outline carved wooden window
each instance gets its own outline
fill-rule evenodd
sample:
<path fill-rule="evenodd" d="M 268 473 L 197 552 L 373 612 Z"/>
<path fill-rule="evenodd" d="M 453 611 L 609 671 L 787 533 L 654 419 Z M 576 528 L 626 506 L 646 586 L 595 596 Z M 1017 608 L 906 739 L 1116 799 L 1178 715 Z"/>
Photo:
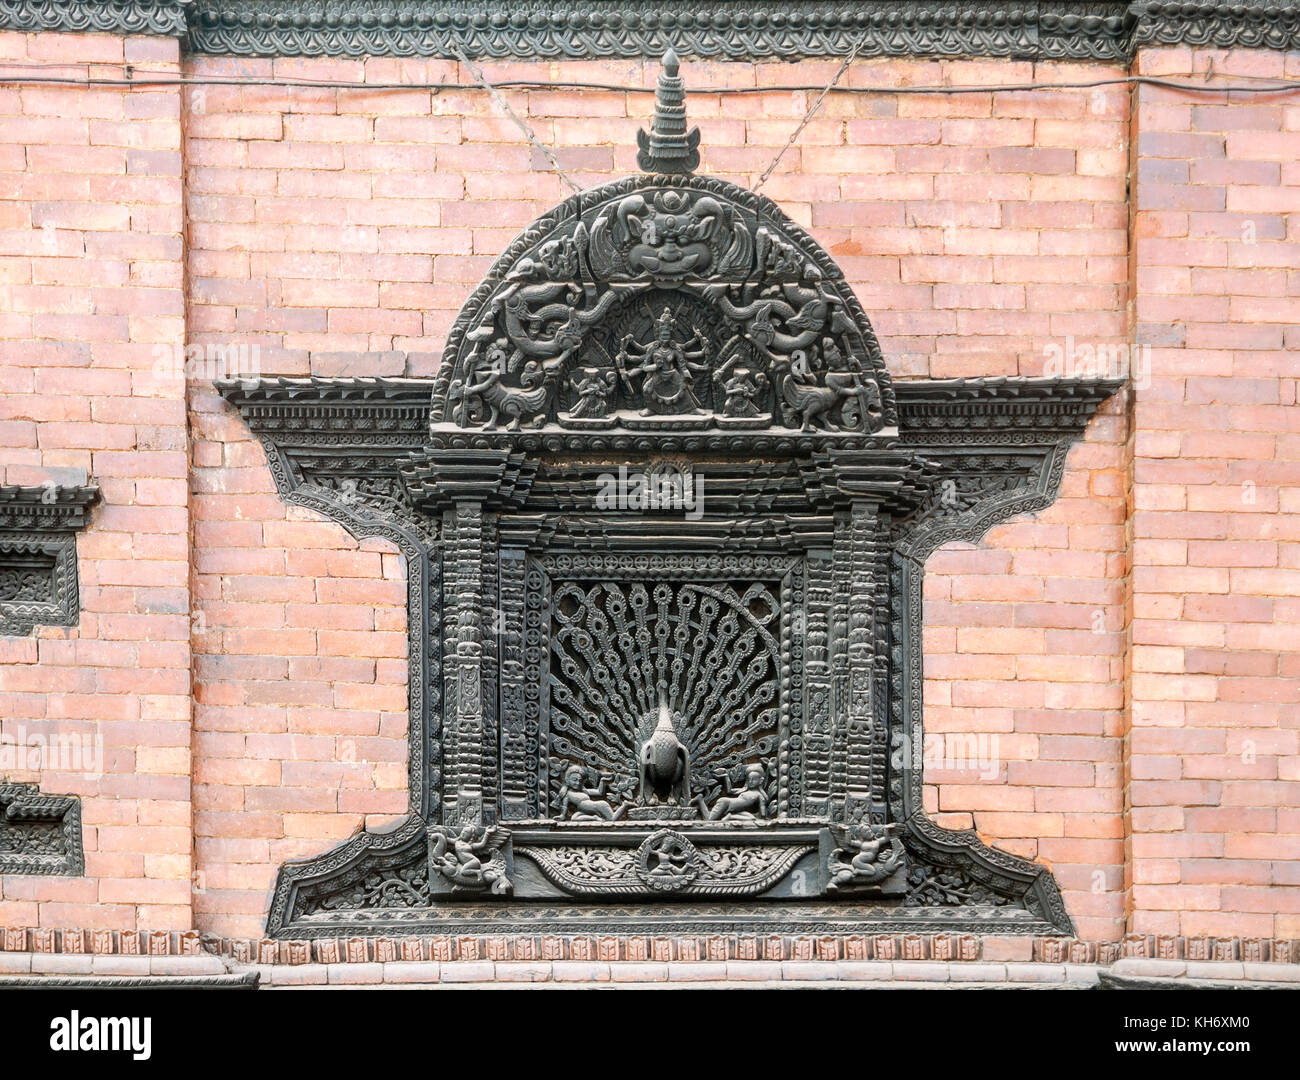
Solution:
<path fill-rule="evenodd" d="M 640 137 L 642 174 L 576 195 L 525 230 L 461 309 L 436 380 L 276 380 L 222 385 L 264 444 L 283 496 L 336 517 L 359 535 L 387 535 L 408 555 L 411 665 L 411 815 L 395 829 L 357 836 L 333 852 L 283 868 L 267 926 L 277 936 L 440 927 L 480 933 L 516 927 L 549 932 L 937 928 L 1059 933 L 1071 924 L 1046 869 L 934 825 L 921 806 L 921 586 L 925 557 L 949 538 L 977 539 L 995 521 L 1049 504 L 1059 483 L 1066 448 L 1116 383 L 1044 379 L 891 383 L 868 319 L 832 258 L 766 198 L 696 174 L 698 133 L 686 129 L 674 57 L 666 58 L 653 131 Z"/>

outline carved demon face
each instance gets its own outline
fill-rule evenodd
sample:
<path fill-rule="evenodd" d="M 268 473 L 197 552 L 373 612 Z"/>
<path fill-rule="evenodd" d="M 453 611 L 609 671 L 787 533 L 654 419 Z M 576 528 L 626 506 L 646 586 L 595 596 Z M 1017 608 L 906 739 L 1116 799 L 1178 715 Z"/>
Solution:
<path fill-rule="evenodd" d="M 714 255 L 712 244 L 723 208 L 714 200 L 705 196 L 691 204 L 682 192 L 665 191 L 656 194 L 653 206 L 648 206 L 642 196 L 631 196 L 618 205 L 617 220 L 630 245 L 625 257 L 633 271 L 645 271 L 657 277 L 678 278 L 703 272 L 711 265 Z"/>

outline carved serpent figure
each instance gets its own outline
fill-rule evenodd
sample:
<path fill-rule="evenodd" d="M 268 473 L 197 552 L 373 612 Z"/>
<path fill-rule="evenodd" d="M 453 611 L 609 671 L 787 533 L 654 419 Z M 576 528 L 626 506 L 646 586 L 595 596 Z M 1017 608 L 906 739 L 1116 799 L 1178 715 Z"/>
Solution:
<path fill-rule="evenodd" d="M 765 351 L 786 354 L 813 344 L 824 332 L 837 333 L 852 329 L 852 323 L 843 309 L 843 301 L 828 285 L 819 282 L 814 289 L 790 283 L 783 284 L 780 289 L 785 298 L 763 297 L 742 305 L 736 305 L 726 296 L 727 284 L 710 285 L 699 290 L 727 317 L 745 325 L 747 337 Z M 796 330 L 793 334 L 777 329 L 778 324 Z"/>
<path fill-rule="evenodd" d="M 618 294 L 612 291 L 604 293 L 590 309 L 577 308 L 583 294 L 573 283 L 552 282 L 534 285 L 514 284 L 493 301 L 493 311 L 499 315 L 507 335 L 523 354 L 534 357 L 547 358 L 570 353 L 581 345 L 587 328 L 602 319 L 619 299 Z M 558 324 L 548 337 L 538 339 L 532 335 L 551 324 Z M 562 294 L 565 300 L 555 301 Z"/>

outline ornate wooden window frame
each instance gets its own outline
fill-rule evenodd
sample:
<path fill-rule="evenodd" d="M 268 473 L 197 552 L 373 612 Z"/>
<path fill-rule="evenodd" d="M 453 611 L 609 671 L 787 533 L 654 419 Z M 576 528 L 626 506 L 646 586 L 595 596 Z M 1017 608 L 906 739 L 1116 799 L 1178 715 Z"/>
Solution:
<path fill-rule="evenodd" d="M 279 378 L 218 384 L 264 446 L 281 497 L 338 519 L 356 535 L 391 538 L 408 558 L 411 815 L 389 830 L 359 834 L 328 854 L 283 866 L 266 924 L 272 937 L 429 930 L 481 933 L 526 926 L 533 932 L 900 929 L 1068 934 L 1073 927 L 1049 870 L 931 822 L 922 804 L 921 597 L 925 558 L 948 539 L 978 540 L 993 523 L 1049 505 L 1059 488 L 1068 448 L 1119 381 L 1064 379 L 939 380 L 892 384 L 868 320 L 832 258 L 769 201 L 721 180 L 694 177 L 699 132 L 687 132 L 675 56 L 667 55 L 652 132 L 640 134 L 642 174 L 578 194 L 527 228 L 494 265 L 454 322 L 436 380 Z M 775 573 L 780 585 L 779 722 L 771 738 L 727 759 L 725 772 L 771 786 L 733 822 L 728 800 L 685 806 L 691 757 L 730 733 L 758 731 L 741 709 L 665 703 L 681 688 L 663 665 L 701 651 L 689 641 L 705 624 L 681 614 L 673 632 L 661 617 L 679 582 L 693 582 L 705 571 L 747 593 Z M 709 509 L 687 529 L 660 516 L 595 511 L 602 476 L 623 462 L 713 472 Z M 621 614 L 648 574 L 661 614 L 654 662 L 550 657 L 550 635 L 580 635 L 606 655 L 633 647 Z M 550 731 L 546 696 L 579 687 L 595 724 Z M 607 589 L 596 580 L 635 582 L 589 631 L 572 620 Z M 582 584 L 567 602 L 547 586 L 559 572 Z M 634 698 L 623 671 L 645 698 L 625 724 L 618 703 Z M 640 795 L 605 789 L 640 772 Z M 567 753 L 559 795 L 547 759 Z M 646 910 L 609 902 L 639 897 L 664 899 Z M 679 764 L 656 765 L 660 736 Z M 645 690 L 658 678 L 659 727 Z M 579 734 L 601 777 L 568 742 Z"/>
<path fill-rule="evenodd" d="M 80 798 L 72 796 L 42 794 L 35 785 L 0 783 L 0 875 L 40 875 L 81 876 L 84 872 Z"/>
<path fill-rule="evenodd" d="M 75 626 L 80 616 L 80 603 L 75 534 L 88 523 L 89 509 L 99 497 L 99 489 L 94 485 L 70 487 L 1 485 L 0 490 L 0 635 L 21 635 L 30 633 L 37 625 Z"/>

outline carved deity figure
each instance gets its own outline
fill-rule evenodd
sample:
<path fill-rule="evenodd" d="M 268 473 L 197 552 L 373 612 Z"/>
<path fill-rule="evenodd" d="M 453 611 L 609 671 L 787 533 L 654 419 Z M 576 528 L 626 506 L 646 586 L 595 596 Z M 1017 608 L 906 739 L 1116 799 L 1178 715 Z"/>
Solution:
<path fill-rule="evenodd" d="M 453 891 L 488 891 L 496 895 L 509 895 L 514 889 L 507 875 L 507 865 L 502 849 L 508 835 L 505 829 L 466 824 L 458 831 L 449 827 L 430 828 L 430 865 L 453 885 Z"/>
<path fill-rule="evenodd" d="M 852 829 L 844 844 L 832 853 L 828 866 L 829 879 L 826 891 L 833 892 L 843 888 L 879 884 L 901 867 L 906 856 L 902 842 L 895 834 L 901 827 L 897 822 L 878 826 L 868 825 Z"/>
<path fill-rule="evenodd" d="M 597 784 L 589 788 L 584 781 L 584 771 L 580 766 L 571 765 L 564 772 L 562 785 L 558 799 L 562 817 L 566 815 L 573 821 L 607 820 L 612 821 L 621 817 L 627 812 L 628 804 L 624 803 L 615 809 L 605 797 L 611 777 L 602 773 Z"/>
<path fill-rule="evenodd" d="M 766 817 L 768 812 L 768 799 L 765 788 L 765 770 L 761 764 L 750 764 L 745 767 L 743 787 L 738 789 L 732 786 L 729 777 L 724 777 L 728 794 L 717 799 L 711 809 L 706 804 L 702 795 L 698 797 L 697 802 L 704 818 L 713 822 L 724 818 L 735 820 L 752 820 Z"/>
<path fill-rule="evenodd" d="M 642 416 L 698 414 L 701 409 L 692 389 L 695 376 L 708 373 L 708 343 L 697 329 L 685 344 L 674 340 L 675 320 L 670 310 L 666 307 L 654 325 L 654 335 L 648 344 L 637 343 L 631 334 L 625 335 L 616 359 L 630 392 L 634 390 L 630 379 L 641 376 Z"/>
<path fill-rule="evenodd" d="M 605 419 L 611 414 L 610 400 L 616 381 L 615 372 L 589 367 L 580 369 L 576 374 L 570 377 L 570 386 L 576 396 L 576 400 L 569 412 L 569 417 L 577 419 Z"/>

